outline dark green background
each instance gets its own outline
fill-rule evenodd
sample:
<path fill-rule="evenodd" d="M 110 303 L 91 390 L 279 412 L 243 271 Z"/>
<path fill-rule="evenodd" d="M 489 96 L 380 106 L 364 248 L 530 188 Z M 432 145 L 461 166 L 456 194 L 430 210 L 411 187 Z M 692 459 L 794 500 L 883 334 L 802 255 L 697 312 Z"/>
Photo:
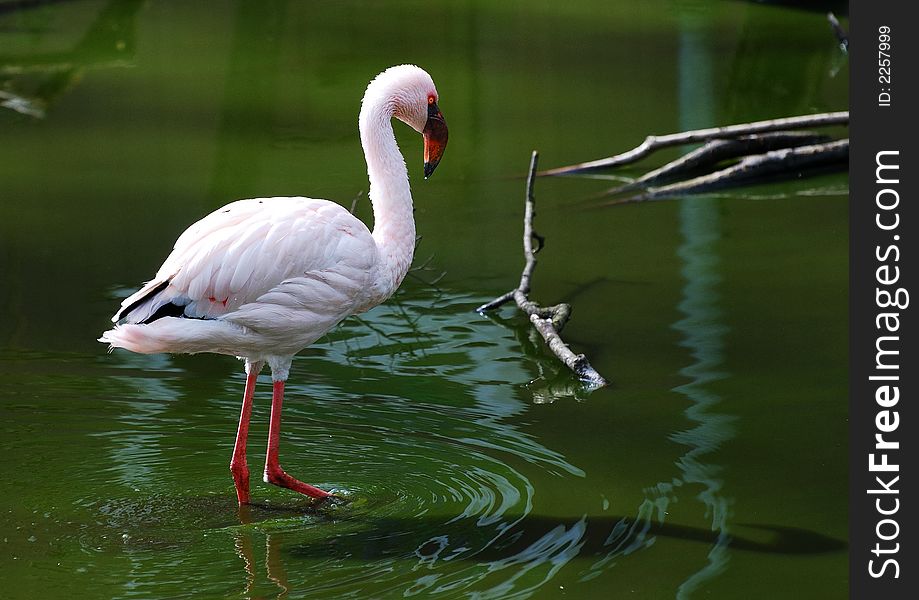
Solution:
<path fill-rule="evenodd" d="M 506 307 L 491 321 L 471 309 L 514 286 L 519 276 L 524 170 L 535 147 L 545 168 L 628 150 L 647 134 L 847 108 L 848 67 L 821 12 L 737 2 L 427 2 L 64 2 L 20 11 L 0 3 L 0 99 L 42 117 L 0 108 L 0 480 L 3 486 L 0 580 L 3 598 L 303 597 L 610 597 L 839 598 L 847 593 L 846 449 L 847 178 L 843 173 L 783 181 L 691 199 L 605 208 L 588 199 L 611 182 L 573 178 L 537 181 L 538 229 L 547 240 L 535 278 L 534 299 L 575 305 L 565 336 L 613 384 L 586 395 L 532 336 L 525 319 Z M 421 181 L 421 139 L 401 124 L 396 130 L 412 176 L 420 241 L 415 263 L 431 259 L 388 304 L 347 323 L 294 361 L 285 412 L 281 459 L 291 474 L 351 495 L 352 505 L 314 510 L 290 493 L 254 483 L 256 508 L 239 515 L 228 470 L 243 381 L 240 365 L 229 358 L 108 355 L 96 339 L 123 296 L 152 275 L 184 227 L 227 201 L 243 197 L 299 194 L 334 199 L 370 217 L 356 118 L 363 89 L 376 72 L 403 61 L 417 63 L 434 75 L 451 141 L 435 177 Z M 256 399 L 249 459 L 255 474 L 263 457 L 269 387 L 265 378 Z"/>

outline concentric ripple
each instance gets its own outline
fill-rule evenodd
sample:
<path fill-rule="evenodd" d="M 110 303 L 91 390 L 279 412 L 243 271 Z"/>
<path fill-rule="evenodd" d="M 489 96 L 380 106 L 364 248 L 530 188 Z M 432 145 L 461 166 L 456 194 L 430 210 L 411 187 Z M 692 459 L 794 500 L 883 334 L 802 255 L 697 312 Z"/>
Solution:
<path fill-rule="evenodd" d="M 319 503 L 256 482 L 267 418 L 267 375 L 257 390 L 249 451 L 254 506 L 237 511 L 226 465 L 233 439 L 243 376 L 237 373 L 212 390 L 200 389 L 196 380 L 177 366 L 185 360 L 116 355 L 135 377 L 116 375 L 121 427 L 97 434 L 109 454 L 105 475 L 123 484 L 125 498 L 85 501 L 102 526 L 86 532 L 81 542 L 88 553 L 117 549 L 134 558 L 138 566 L 129 595 L 168 591 L 170 581 L 151 571 L 150 554 L 162 566 L 232 554 L 226 588 L 215 589 L 213 579 L 200 581 L 201 593 L 227 594 L 241 585 L 247 595 L 285 594 L 298 589 L 340 597 L 361 597 L 387 589 L 395 595 L 456 595 L 474 585 L 481 597 L 514 597 L 542 583 L 575 554 L 583 526 L 525 529 L 535 493 L 534 477 L 584 477 L 582 471 L 517 427 L 527 405 L 507 382 L 525 383 L 531 378 L 519 362 L 519 349 L 505 330 L 474 315 L 479 298 L 445 297 L 422 292 L 376 309 L 363 319 L 349 321 L 295 361 L 286 393 L 281 449 L 281 464 L 294 476 L 336 492 L 348 501 Z"/>

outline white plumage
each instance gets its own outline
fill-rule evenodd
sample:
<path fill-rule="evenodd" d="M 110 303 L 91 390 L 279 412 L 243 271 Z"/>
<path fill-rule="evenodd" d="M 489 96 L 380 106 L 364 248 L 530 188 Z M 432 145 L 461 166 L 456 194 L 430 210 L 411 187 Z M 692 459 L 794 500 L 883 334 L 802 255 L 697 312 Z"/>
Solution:
<path fill-rule="evenodd" d="M 248 502 L 248 470 L 245 466 L 245 445 L 256 374 L 267 362 L 275 383 L 265 480 L 318 498 L 330 494 L 287 476 L 276 463 L 281 401 L 293 354 L 314 342 L 348 315 L 364 311 L 386 300 L 399 286 L 411 263 L 415 239 L 412 201 L 405 164 L 395 140 L 390 119 L 397 117 L 424 135 L 426 177 L 438 164 L 447 140 L 447 129 L 437 105 L 437 92 L 429 75 L 417 66 L 403 65 L 386 70 L 369 84 L 360 109 L 359 127 L 370 180 L 370 197 L 374 212 L 374 231 L 335 202 L 299 197 L 258 198 L 233 202 L 211 213 L 185 230 L 154 278 L 123 302 L 113 321 L 119 324 L 103 334 L 99 341 L 140 353 L 224 353 L 245 359 L 248 378 L 234 457 L 231 465 L 240 503 Z"/>
<path fill-rule="evenodd" d="M 115 321 L 125 317 L 130 321 L 103 335 L 103 341 L 137 352 L 222 353 L 263 361 L 296 353 L 316 340 L 347 315 L 365 310 L 385 299 L 384 291 L 371 284 L 379 279 L 383 267 L 375 241 L 366 226 L 338 204 L 322 200 L 283 197 L 243 200 L 224 206 L 193 225 L 178 238 L 174 249 L 151 281 L 123 302 Z M 167 304 L 182 309 L 182 316 L 165 316 L 146 322 Z M 217 323 L 222 330 L 215 336 Z"/>

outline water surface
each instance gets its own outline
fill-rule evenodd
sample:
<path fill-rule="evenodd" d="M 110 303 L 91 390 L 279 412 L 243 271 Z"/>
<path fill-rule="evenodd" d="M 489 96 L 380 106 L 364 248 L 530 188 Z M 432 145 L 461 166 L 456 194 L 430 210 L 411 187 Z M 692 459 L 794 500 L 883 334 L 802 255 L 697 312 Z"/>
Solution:
<path fill-rule="evenodd" d="M 0 346 L 3 512 L 0 570 L 5 598 L 326 597 L 601 598 L 620 597 L 810 598 L 843 596 L 847 587 L 846 500 L 847 179 L 844 173 L 786 180 L 689 199 L 599 209 L 588 199 L 610 183 L 590 178 L 537 181 L 537 228 L 547 240 L 535 278 L 534 299 L 575 305 L 564 337 L 613 383 L 588 394 L 545 349 L 511 306 L 485 318 L 472 310 L 518 281 L 524 173 L 533 147 L 546 167 L 604 156 L 636 145 L 646 134 L 846 108 L 849 72 L 821 13 L 748 3 L 632 2 L 110 2 L 86 0 L 0 10 Z M 285 408 L 281 461 L 295 477 L 341 491 L 351 504 L 316 507 L 284 490 L 253 483 L 254 507 L 238 511 L 228 468 L 244 380 L 239 363 L 228 357 L 110 355 L 95 341 L 122 297 L 152 275 L 183 227 L 225 202 L 242 197 L 305 194 L 337 200 L 370 219 L 355 115 L 367 80 L 388 65 L 415 61 L 434 75 L 451 133 L 450 146 L 434 178 L 421 181 L 421 140 L 404 126 L 397 131 L 412 177 L 420 234 L 415 270 L 391 302 L 346 323 L 294 360 Z M 256 397 L 248 462 L 257 473 L 267 434 L 269 379 L 263 376 Z"/>

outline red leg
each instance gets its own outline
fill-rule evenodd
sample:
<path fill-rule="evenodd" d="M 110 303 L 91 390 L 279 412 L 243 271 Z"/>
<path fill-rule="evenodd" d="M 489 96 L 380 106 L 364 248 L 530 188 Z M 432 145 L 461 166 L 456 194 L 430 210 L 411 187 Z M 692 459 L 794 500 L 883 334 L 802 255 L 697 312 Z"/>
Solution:
<path fill-rule="evenodd" d="M 328 492 L 302 482 L 288 475 L 279 465 L 279 442 L 281 415 L 284 391 L 284 381 L 274 381 L 267 454 L 264 475 L 264 481 L 271 484 L 287 488 L 314 498 L 326 498 L 334 495 Z"/>
<path fill-rule="evenodd" d="M 230 468 L 235 484 L 239 505 L 249 504 L 249 471 L 246 459 L 246 451 L 248 431 L 252 409 L 252 405 L 257 376 L 262 367 L 262 363 L 247 364 L 247 377 L 234 451 L 230 464 Z"/>

